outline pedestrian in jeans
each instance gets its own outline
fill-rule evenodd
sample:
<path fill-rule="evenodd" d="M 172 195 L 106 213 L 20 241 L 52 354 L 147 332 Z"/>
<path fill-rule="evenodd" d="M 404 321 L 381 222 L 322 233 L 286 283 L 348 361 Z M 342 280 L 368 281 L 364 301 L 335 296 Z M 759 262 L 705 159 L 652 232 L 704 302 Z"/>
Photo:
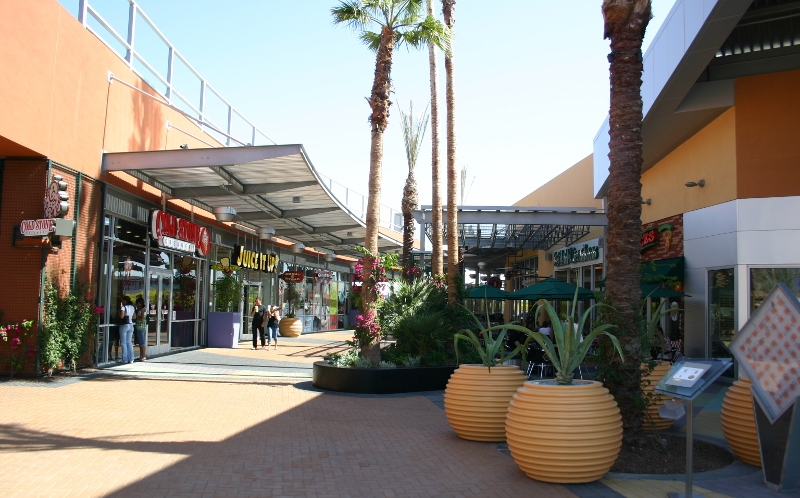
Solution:
<path fill-rule="evenodd" d="M 122 322 L 119 327 L 120 333 L 120 340 L 122 348 L 122 363 L 134 363 L 132 338 L 133 334 L 133 318 L 135 314 L 135 310 L 133 305 L 129 296 L 123 296 L 121 308 L 119 312 L 119 316 Z"/>
<path fill-rule="evenodd" d="M 269 318 L 267 324 L 268 335 L 267 338 L 267 346 L 274 344 L 274 349 L 277 349 L 277 334 L 279 326 L 280 317 L 279 308 L 276 306 L 271 306 L 270 309 Z"/>
<path fill-rule="evenodd" d="M 261 340 L 261 348 L 265 349 L 264 325 L 264 320 L 266 309 L 262 304 L 261 300 L 258 297 L 255 301 L 254 306 L 250 314 L 252 318 L 252 325 L 253 345 L 252 349 L 254 350 L 258 349 L 257 344 L 258 335 L 260 334 Z"/>

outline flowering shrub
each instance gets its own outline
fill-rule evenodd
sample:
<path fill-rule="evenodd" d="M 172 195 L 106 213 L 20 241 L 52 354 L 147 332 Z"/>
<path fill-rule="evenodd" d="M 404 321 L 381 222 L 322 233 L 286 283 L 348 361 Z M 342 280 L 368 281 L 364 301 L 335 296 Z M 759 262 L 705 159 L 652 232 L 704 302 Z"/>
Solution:
<path fill-rule="evenodd" d="M 10 369 L 10 377 L 12 378 L 15 373 L 23 369 L 26 361 L 34 361 L 38 347 L 34 344 L 30 345 L 27 339 L 33 327 L 33 320 L 26 320 L 19 323 L 0 326 L 0 339 L 9 343 L 10 355 L 5 360 Z"/>
<path fill-rule="evenodd" d="M 403 268 L 403 277 L 408 280 L 412 280 L 421 277 L 423 273 L 422 268 L 415 265 L 414 265 Z"/>
<path fill-rule="evenodd" d="M 372 344 L 379 340 L 381 332 L 381 327 L 377 320 L 377 312 L 373 309 L 367 309 L 364 313 L 357 316 L 356 321 L 354 335 L 354 341 L 361 347 L 367 346 Z"/>

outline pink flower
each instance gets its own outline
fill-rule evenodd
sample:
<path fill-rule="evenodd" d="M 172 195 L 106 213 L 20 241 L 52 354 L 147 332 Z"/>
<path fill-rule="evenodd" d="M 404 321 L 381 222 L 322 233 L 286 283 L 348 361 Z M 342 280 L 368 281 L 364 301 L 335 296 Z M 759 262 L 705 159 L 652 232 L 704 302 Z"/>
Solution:
<path fill-rule="evenodd" d="M 104 313 L 104 308 L 100 306 L 95 306 L 94 309 L 94 313 L 98 315 L 100 315 Z"/>

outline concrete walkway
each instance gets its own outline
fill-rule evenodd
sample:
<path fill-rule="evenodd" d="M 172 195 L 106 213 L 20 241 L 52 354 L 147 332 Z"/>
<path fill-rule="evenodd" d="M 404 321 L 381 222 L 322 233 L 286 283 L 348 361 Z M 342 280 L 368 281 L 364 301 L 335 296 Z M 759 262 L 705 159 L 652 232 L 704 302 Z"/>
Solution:
<path fill-rule="evenodd" d="M 322 333 L 282 339 L 278 351 L 251 350 L 248 343 L 234 350 L 200 349 L 154 358 L 145 363 L 114 366 L 75 377 L 53 381 L 10 381 L 0 383 L 0 488 L 3 496 L 320 496 L 456 497 L 497 496 L 665 497 L 668 491 L 683 491 L 682 476 L 634 476 L 608 475 L 597 484 L 562 486 L 529 480 L 510 458 L 504 444 L 478 443 L 458 439 L 444 418 L 442 392 L 373 396 L 321 392 L 310 386 L 311 364 L 327 353 L 342 350 L 347 333 Z M 728 468 L 695 476 L 696 490 L 707 497 L 800 496 L 768 492 L 762 483 L 760 470 L 738 462 Z M 695 420 L 695 431 L 709 437 L 719 437 L 718 409 L 725 389 L 720 386 L 703 400 Z"/>

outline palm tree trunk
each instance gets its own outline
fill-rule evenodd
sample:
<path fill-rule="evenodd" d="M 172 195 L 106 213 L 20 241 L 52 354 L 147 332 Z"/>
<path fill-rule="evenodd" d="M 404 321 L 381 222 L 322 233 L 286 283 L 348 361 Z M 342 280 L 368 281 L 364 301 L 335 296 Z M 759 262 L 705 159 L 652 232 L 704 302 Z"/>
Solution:
<path fill-rule="evenodd" d="M 438 76 L 436 52 L 436 48 L 430 41 L 428 44 L 430 77 L 431 97 L 430 103 L 431 109 L 432 141 L 432 209 L 431 234 L 432 252 L 431 256 L 432 266 L 432 275 L 443 275 L 444 271 L 443 258 L 442 190 L 440 153 L 439 149 L 438 104 Z M 427 0 L 427 14 L 433 16 L 432 4 L 434 0 Z"/>
<path fill-rule="evenodd" d="M 415 178 L 412 171 L 410 169 L 403 192 L 402 210 L 403 216 L 403 253 L 402 267 L 406 268 L 410 266 L 411 254 L 413 250 L 414 234 L 414 220 L 412 216 L 412 210 L 417 209 L 418 205 L 418 196 Z"/>
<path fill-rule="evenodd" d="M 373 86 L 369 102 L 372 111 L 370 116 L 371 128 L 370 163 L 366 220 L 366 234 L 364 247 L 373 255 L 378 256 L 378 235 L 380 219 L 380 202 L 383 144 L 383 134 L 388 124 L 390 102 L 392 57 L 394 45 L 394 32 L 384 25 L 381 32 L 381 42 L 377 52 Z M 372 256 L 364 255 L 364 276 L 363 301 L 365 314 L 375 303 L 376 281 L 371 277 L 374 260 Z M 380 344 L 376 343 L 367 345 L 361 345 L 362 356 L 369 357 L 376 365 L 380 360 Z"/>
<path fill-rule="evenodd" d="M 610 387 L 621 409 L 626 443 L 635 444 L 642 438 L 643 412 L 636 400 L 642 400 L 640 365 L 642 359 L 641 340 L 642 327 L 640 277 L 640 250 L 641 216 L 642 120 L 641 77 L 643 68 L 641 50 L 642 42 L 651 11 L 650 0 L 604 0 L 605 37 L 610 40 L 610 76 L 611 90 L 610 109 L 609 176 L 607 244 L 607 268 L 606 291 L 607 298 L 616 311 L 617 336 L 625 352 L 625 360 L 619 365 L 617 379 Z"/>
<path fill-rule="evenodd" d="M 450 29 L 451 41 L 450 49 L 445 57 L 446 88 L 447 128 L 447 221 L 448 265 L 447 275 L 448 287 L 448 302 L 452 304 L 456 302 L 459 278 L 459 255 L 457 213 L 458 204 L 457 195 L 456 144 L 455 129 L 455 107 L 453 46 L 454 42 L 454 22 L 455 0 L 442 0 L 445 25 Z"/>

